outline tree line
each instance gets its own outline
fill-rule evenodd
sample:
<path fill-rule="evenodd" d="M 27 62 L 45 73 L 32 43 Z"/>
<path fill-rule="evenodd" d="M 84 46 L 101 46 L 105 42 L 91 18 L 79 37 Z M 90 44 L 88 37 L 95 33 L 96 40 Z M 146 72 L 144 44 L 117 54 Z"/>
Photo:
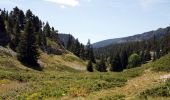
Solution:
<path fill-rule="evenodd" d="M 146 63 L 151 60 L 154 61 L 162 56 L 167 54 L 170 50 L 170 27 L 167 27 L 166 30 L 166 34 L 162 37 L 157 37 L 155 36 L 157 35 L 153 34 L 152 38 L 151 38 L 147 40 L 130 42 L 123 43 L 119 44 L 115 44 L 100 48 L 94 50 L 94 53 L 97 60 L 98 58 L 98 60 L 97 64 L 92 64 L 90 60 L 88 63 L 87 68 L 88 71 L 93 72 L 94 70 L 95 69 L 100 72 L 105 72 L 109 70 L 111 71 L 115 71 L 117 72 L 122 71 L 125 69 L 137 67 L 141 65 L 142 64 Z M 96 66 L 93 66 L 94 65 Z"/>
<path fill-rule="evenodd" d="M 80 58 L 84 60 L 89 60 L 94 63 L 96 63 L 96 61 L 94 55 L 93 48 L 90 42 L 90 40 L 88 40 L 87 45 L 82 45 L 84 44 L 80 43 L 78 39 L 73 39 L 75 38 L 71 35 L 69 35 L 66 47 L 67 51 L 68 50 Z"/>

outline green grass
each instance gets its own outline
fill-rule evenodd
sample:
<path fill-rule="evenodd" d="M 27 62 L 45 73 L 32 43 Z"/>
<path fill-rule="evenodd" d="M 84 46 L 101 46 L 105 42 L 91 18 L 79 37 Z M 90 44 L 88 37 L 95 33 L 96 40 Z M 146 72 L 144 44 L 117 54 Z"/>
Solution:
<path fill-rule="evenodd" d="M 17 57 L 13 57 L 6 55 L 4 55 L 0 57 L 0 84 L 4 84 L 4 88 L 0 86 L 0 95 L 1 99 L 20 99 L 24 100 L 26 99 L 30 100 L 35 99 L 35 100 L 40 99 L 61 98 L 65 96 L 76 97 L 85 97 L 92 93 L 103 90 L 106 90 L 112 88 L 125 86 L 128 79 L 129 79 L 142 75 L 143 71 L 144 70 L 137 70 L 140 68 L 136 68 L 119 73 L 114 73 L 110 72 L 106 73 L 98 73 L 100 72 L 89 73 L 85 71 L 79 70 L 74 68 L 74 66 L 80 67 L 85 67 L 85 62 L 75 56 L 71 54 L 62 55 L 60 56 L 52 55 L 48 55 L 44 53 L 41 53 L 40 60 L 41 66 L 43 67 L 43 71 L 38 71 L 28 68 L 20 63 L 16 58 Z M 117 98 L 121 98 L 123 97 L 117 96 L 115 97 Z"/>
<path fill-rule="evenodd" d="M 152 67 L 154 68 L 151 70 L 159 72 L 158 71 L 170 72 L 170 53 L 164 56 L 158 60 L 157 60 L 153 63 L 150 64 L 151 68 Z"/>
<path fill-rule="evenodd" d="M 0 79 L 4 80 L 5 79 L 11 80 L 6 85 L 10 84 L 10 82 L 16 81 L 18 85 L 19 84 L 28 84 L 26 85 L 25 85 L 24 89 L 19 87 L 20 85 L 17 88 L 17 93 L 14 91 L 16 91 L 16 88 L 13 90 L 6 91 L 3 95 L 0 94 L 0 97 L 7 99 L 13 98 L 17 99 L 24 98 L 38 99 L 39 98 L 48 98 L 53 97 L 58 98 L 63 96 L 66 95 L 74 97 L 81 96 L 86 96 L 91 93 L 97 91 L 104 90 L 102 89 L 107 89 L 115 87 L 119 87 L 124 86 L 127 80 L 126 78 L 122 78 L 116 77 L 112 73 L 106 74 L 92 73 L 94 74 L 82 72 L 73 72 L 75 73 L 69 72 L 30 72 L 26 73 L 25 71 L 20 71 L 17 73 L 13 71 L 14 70 L 8 71 L 0 70 Z M 11 95 L 11 92 L 15 92 L 14 94 L 18 94 L 15 96 L 16 95 Z M 32 90 L 27 90 L 30 88 Z M 0 93 L 2 91 L 4 90 L 0 90 Z"/>
<path fill-rule="evenodd" d="M 127 85 L 128 81 L 143 75 L 147 69 L 151 69 L 155 71 L 164 71 L 170 65 L 169 60 L 170 54 L 161 58 L 161 59 L 151 63 L 146 64 L 136 68 L 124 70 L 123 72 L 114 72 L 98 73 L 100 72 L 89 73 L 85 71 L 76 69 L 77 67 L 80 68 L 85 67 L 85 62 L 75 56 L 71 54 L 67 54 L 59 56 L 53 55 L 49 55 L 42 53 L 39 60 L 41 63 L 42 68 L 43 66 L 43 71 L 38 71 L 30 69 L 23 65 L 14 57 L 5 54 L 0 55 L 0 99 L 8 99 L 6 100 L 15 99 L 19 99 L 23 100 L 28 99 L 28 100 L 51 99 L 60 99 L 64 97 L 72 97 L 70 98 L 82 97 L 86 98 L 91 94 L 102 91 L 106 91 L 112 89 L 121 88 Z M 144 98 L 150 96 L 165 96 L 163 95 L 169 96 L 169 90 L 168 90 L 170 81 L 168 81 L 164 84 L 162 84 L 154 88 L 152 88 L 142 92 L 141 95 L 145 96 L 141 98 Z M 107 96 L 101 96 L 100 100 L 124 100 L 127 96 L 123 95 L 119 94 L 114 94 Z"/>
<path fill-rule="evenodd" d="M 60 98 L 64 96 L 78 97 L 81 96 L 85 97 L 94 92 L 116 87 L 120 87 L 125 85 L 128 77 L 116 77 L 122 74 L 116 73 L 89 73 L 75 69 L 72 65 L 76 64 L 79 66 L 85 66 L 84 62 L 78 58 L 70 54 L 59 56 L 52 55 L 42 54 L 40 58 L 41 64 L 42 65 L 44 70 L 42 71 L 38 71 L 30 69 L 23 65 L 14 57 L 8 56 L 9 55 L 4 55 L 0 57 L 0 97 L 2 99 L 23 99 L 21 100 L 27 99 L 31 99 L 29 100 L 35 99 L 35 100 L 39 99 Z M 3 86 L 2 88 L 1 86 L 2 84 Z"/>
<path fill-rule="evenodd" d="M 121 94 L 119 95 L 108 96 L 101 98 L 98 99 L 100 100 L 125 100 L 125 98 L 126 96 Z"/>
<path fill-rule="evenodd" d="M 140 94 L 140 97 L 143 98 L 147 99 L 149 97 L 170 97 L 170 79 L 168 80 L 164 83 L 162 83 L 150 89 L 145 90 L 145 91 Z"/>

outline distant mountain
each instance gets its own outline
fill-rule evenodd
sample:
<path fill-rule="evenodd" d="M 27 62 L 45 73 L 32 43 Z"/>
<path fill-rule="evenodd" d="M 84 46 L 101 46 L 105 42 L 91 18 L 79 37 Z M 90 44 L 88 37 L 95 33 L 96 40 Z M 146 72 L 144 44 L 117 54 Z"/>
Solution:
<path fill-rule="evenodd" d="M 147 32 L 140 34 L 135 35 L 121 38 L 110 39 L 101 41 L 99 42 L 95 42 L 97 43 L 92 44 L 94 48 L 98 48 L 107 46 L 113 44 L 123 43 L 126 42 L 138 41 L 147 40 L 153 37 L 155 33 L 155 37 L 157 38 L 161 38 L 165 33 L 166 35 L 167 29 L 168 28 L 159 28 L 159 29 L 152 31 Z"/>

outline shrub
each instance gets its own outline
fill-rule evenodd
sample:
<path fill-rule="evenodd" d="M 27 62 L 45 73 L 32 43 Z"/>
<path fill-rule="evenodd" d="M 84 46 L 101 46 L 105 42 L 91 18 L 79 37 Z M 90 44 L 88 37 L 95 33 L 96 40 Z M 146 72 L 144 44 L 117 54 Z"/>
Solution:
<path fill-rule="evenodd" d="M 139 55 L 135 53 L 131 55 L 128 60 L 128 68 L 132 68 L 136 67 L 140 65 L 141 59 Z"/>
<path fill-rule="evenodd" d="M 87 65 L 87 71 L 92 72 L 93 72 L 93 65 L 91 60 L 90 60 Z"/>
<path fill-rule="evenodd" d="M 170 85 L 170 80 L 167 80 L 165 84 L 162 84 L 156 87 L 149 89 L 145 90 L 144 92 L 140 93 L 140 97 L 143 98 L 147 98 L 148 96 L 155 97 L 170 97 L 170 89 L 169 91 Z"/>

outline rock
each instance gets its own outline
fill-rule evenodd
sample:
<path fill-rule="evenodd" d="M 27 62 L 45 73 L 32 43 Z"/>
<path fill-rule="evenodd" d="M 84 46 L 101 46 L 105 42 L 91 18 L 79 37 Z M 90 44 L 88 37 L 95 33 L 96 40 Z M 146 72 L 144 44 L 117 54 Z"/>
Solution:
<path fill-rule="evenodd" d="M 18 54 L 17 53 L 10 49 L 2 47 L 1 45 L 0 48 L 0 55 L 4 55 L 5 53 L 5 55 L 14 57 Z"/>

